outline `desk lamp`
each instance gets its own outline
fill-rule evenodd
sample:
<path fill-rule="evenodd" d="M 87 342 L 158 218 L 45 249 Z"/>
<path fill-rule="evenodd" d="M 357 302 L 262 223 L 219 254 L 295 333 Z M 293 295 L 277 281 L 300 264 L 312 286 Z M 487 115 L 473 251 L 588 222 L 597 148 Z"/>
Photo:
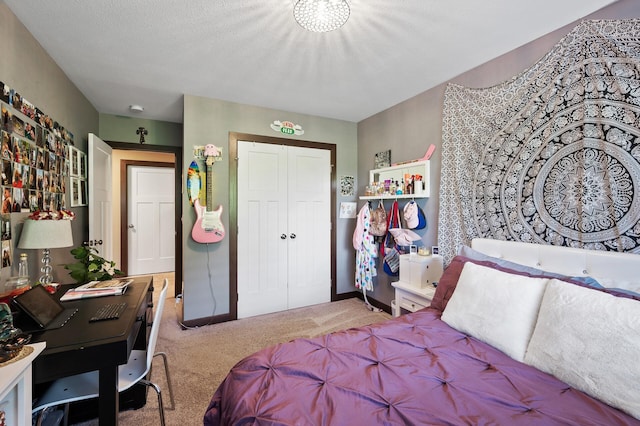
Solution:
<path fill-rule="evenodd" d="M 71 220 L 40 220 L 26 219 L 22 231 L 18 248 L 23 249 L 43 249 L 43 254 L 41 271 L 43 274 L 40 278 L 40 284 L 50 284 L 53 280 L 51 273 L 53 268 L 50 264 L 50 248 L 58 248 L 69 247 L 73 245 L 73 240 L 71 228 Z"/>

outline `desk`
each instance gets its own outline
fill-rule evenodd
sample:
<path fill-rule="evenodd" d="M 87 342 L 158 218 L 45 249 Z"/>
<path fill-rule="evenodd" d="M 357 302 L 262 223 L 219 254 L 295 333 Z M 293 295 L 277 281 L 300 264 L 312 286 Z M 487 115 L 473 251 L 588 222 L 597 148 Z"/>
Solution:
<path fill-rule="evenodd" d="M 33 383 L 38 384 L 89 371 L 99 370 L 99 424 L 110 425 L 117 425 L 119 408 L 118 389 L 118 366 L 127 362 L 132 349 L 146 349 L 148 326 L 152 320 L 150 308 L 152 304 L 153 276 L 134 277 L 124 295 L 103 297 L 64 302 L 65 306 L 79 308 L 77 312 L 63 328 L 34 333 L 31 342 L 46 342 L 46 348 L 36 359 L 33 364 Z M 123 302 L 127 302 L 127 307 L 118 320 L 89 323 L 89 319 L 98 307 L 108 303 Z M 74 286 L 62 286 L 57 294 L 58 298 L 69 288 Z"/>

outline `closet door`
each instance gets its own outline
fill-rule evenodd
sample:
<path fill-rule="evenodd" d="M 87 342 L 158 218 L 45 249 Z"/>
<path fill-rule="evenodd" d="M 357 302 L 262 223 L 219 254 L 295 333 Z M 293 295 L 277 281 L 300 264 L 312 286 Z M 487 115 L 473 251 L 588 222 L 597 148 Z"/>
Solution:
<path fill-rule="evenodd" d="M 238 295 L 237 316 L 240 318 L 330 301 L 331 278 L 330 215 L 330 152 L 325 150 L 238 141 L 238 254 L 237 283 Z"/>
<path fill-rule="evenodd" d="M 330 271 L 331 235 L 330 200 L 331 183 L 330 152 L 326 150 L 295 147 L 290 147 L 288 153 L 289 188 L 288 217 L 289 240 L 288 247 L 288 281 L 289 309 L 330 301 L 331 277 Z"/>
<path fill-rule="evenodd" d="M 241 318 L 272 312 L 286 310 L 288 305 L 287 284 L 287 245 L 288 241 L 287 216 L 287 194 L 288 188 L 287 165 L 287 150 L 285 146 L 238 141 L 238 179 L 237 288 L 238 293 L 237 316 Z"/>

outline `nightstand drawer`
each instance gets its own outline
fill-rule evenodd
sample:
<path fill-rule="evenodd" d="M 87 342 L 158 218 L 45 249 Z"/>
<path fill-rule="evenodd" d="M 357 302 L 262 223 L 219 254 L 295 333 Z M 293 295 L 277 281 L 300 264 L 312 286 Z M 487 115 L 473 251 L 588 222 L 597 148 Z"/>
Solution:
<path fill-rule="evenodd" d="M 400 316 L 402 308 L 406 311 L 413 312 L 425 308 L 429 306 L 436 290 L 432 285 L 425 288 L 419 288 L 416 286 L 400 281 L 396 282 L 392 282 L 392 285 L 395 289 L 395 307 L 393 310 L 393 316 Z"/>
<path fill-rule="evenodd" d="M 413 312 L 428 307 L 430 304 L 430 300 L 422 299 L 418 298 L 414 298 L 405 295 L 400 298 L 400 305 L 399 303 L 400 308 Z"/>

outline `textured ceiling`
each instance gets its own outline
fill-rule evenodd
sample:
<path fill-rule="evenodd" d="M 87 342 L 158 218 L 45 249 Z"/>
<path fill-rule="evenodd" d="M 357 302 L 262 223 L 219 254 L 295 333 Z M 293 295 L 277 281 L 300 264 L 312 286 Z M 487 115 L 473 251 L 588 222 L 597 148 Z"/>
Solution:
<path fill-rule="evenodd" d="M 356 122 L 427 90 L 489 60 L 611 4 L 614 0 L 349 0 L 351 17 L 342 29 L 323 34 L 307 32 L 296 23 L 292 15 L 294 0 L 3 0 L 100 113 L 134 115 L 127 110 L 130 104 L 141 104 L 146 110 L 135 116 L 182 123 L 183 94 L 193 95 Z"/>

